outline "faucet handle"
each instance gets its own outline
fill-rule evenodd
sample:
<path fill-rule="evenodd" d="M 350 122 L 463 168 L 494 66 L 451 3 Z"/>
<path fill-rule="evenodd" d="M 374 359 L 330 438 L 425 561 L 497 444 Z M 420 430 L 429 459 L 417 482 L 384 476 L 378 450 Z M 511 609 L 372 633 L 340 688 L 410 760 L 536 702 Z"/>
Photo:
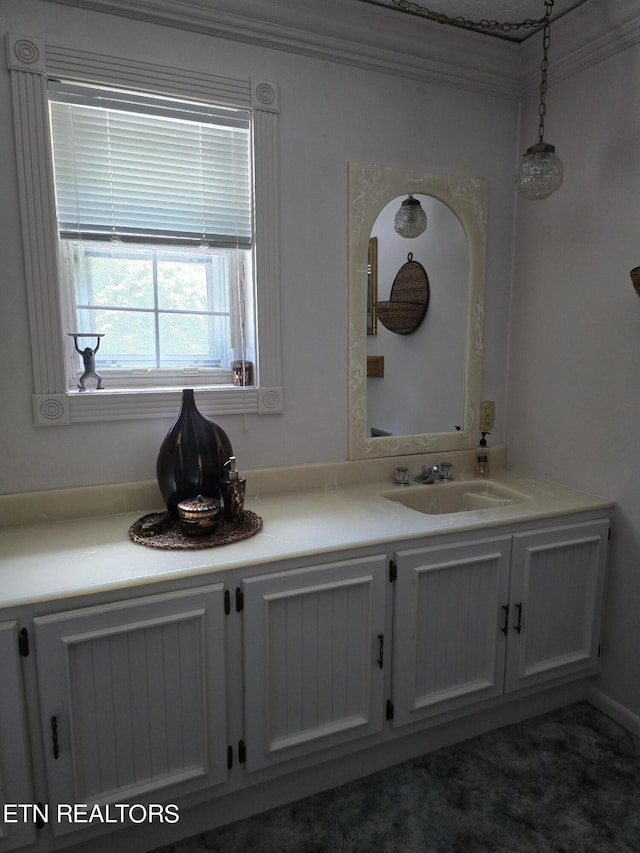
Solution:
<path fill-rule="evenodd" d="M 395 484 L 399 486 L 404 486 L 410 484 L 410 480 L 409 469 L 406 467 L 396 467 L 395 472 Z"/>
<path fill-rule="evenodd" d="M 438 466 L 440 470 L 439 479 L 442 480 L 453 480 L 453 463 L 447 462 L 439 462 Z"/>

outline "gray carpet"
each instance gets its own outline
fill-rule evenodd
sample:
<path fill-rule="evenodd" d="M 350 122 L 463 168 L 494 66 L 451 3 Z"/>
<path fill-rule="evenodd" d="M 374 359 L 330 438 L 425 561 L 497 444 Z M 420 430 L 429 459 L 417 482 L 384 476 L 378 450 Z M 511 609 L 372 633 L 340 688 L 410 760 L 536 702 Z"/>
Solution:
<path fill-rule="evenodd" d="M 341 787 L 160 849 L 155 853 L 246 853 L 415 853 L 623 853 L 640 850 L 640 740 L 588 704 L 582 703 L 457 744 Z"/>

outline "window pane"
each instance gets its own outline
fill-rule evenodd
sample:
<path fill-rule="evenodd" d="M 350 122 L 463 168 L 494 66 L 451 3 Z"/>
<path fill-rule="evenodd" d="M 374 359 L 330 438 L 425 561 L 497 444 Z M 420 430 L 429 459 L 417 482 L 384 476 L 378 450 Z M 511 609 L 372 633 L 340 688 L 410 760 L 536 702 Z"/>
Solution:
<path fill-rule="evenodd" d="M 163 247 L 104 247 L 85 241 L 71 241 L 75 260 L 77 328 L 82 332 L 94 332 L 104 334 L 96 362 L 102 368 L 137 368 L 173 369 L 189 366 L 230 368 L 237 345 L 239 319 L 232 316 L 232 306 L 244 299 L 243 288 L 236 280 L 237 273 L 244 272 L 245 265 L 235 251 L 216 250 L 200 251 L 196 254 L 191 250 L 168 250 Z M 235 291 L 230 292 L 230 278 Z"/>
<path fill-rule="evenodd" d="M 218 312 L 228 313 L 230 310 L 229 300 L 230 264 L 230 258 L 229 254 L 217 254 L 212 257 L 212 287 L 214 304 Z M 234 268 L 238 269 L 238 258 L 236 253 Z"/>
<path fill-rule="evenodd" d="M 231 347 L 230 334 L 230 322 L 227 316 L 216 316 L 212 318 L 213 332 L 213 349 L 214 357 L 219 359 L 223 366 L 230 367 L 233 359 L 230 348 Z"/>
<path fill-rule="evenodd" d="M 85 275 L 79 283 L 78 304 L 118 307 L 153 308 L 154 303 L 153 286 L 153 267 L 150 253 L 141 253 L 137 256 L 117 255 L 113 253 L 105 253 L 85 252 Z"/>
<path fill-rule="evenodd" d="M 155 367 L 156 363 L 154 317 L 153 313 L 124 311 L 90 310 L 78 309 L 78 319 L 79 331 L 97 331 L 106 335 L 101 340 L 99 351 L 96 357 L 97 364 L 103 367 L 112 366 L 132 366 Z M 79 340 L 81 347 L 84 341 Z"/>
<path fill-rule="evenodd" d="M 198 262 L 190 259 L 185 261 L 171 260 L 158 260 L 158 302 L 161 309 L 210 311 L 213 307 L 210 301 L 210 295 L 207 280 L 207 269 L 210 265 L 208 258 L 206 263 L 202 261 Z"/>
<path fill-rule="evenodd" d="M 159 318 L 159 333 L 161 357 L 161 366 L 166 367 L 177 364 L 201 364 L 211 366 L 227 366 L 229 362 L 229 318 L 213 318 L 209 316 L 177 314 L 161 314 Z"/>

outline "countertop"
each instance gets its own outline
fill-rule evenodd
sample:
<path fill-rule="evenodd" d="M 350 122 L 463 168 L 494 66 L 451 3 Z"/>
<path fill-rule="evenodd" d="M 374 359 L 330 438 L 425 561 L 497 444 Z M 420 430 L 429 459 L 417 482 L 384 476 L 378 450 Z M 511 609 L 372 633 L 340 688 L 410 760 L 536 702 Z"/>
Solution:
<path fill-rule="evenodd" d="M 63 518 L 61 493 L 49 493 L 50 504 L 59 507 L 55 514 L 39 511 L 48 493 L 31 496 L 2 496 L 0 510 L 6 524 L 9 506 L 14 508 L 10 524 L 0 531 L 0 607 L 15 606 L 123 588 L 141 587 L 140 594 L 149 594 L 143 587 L 151 583 L 218 572 L 345 549 L 540 520 L 579 512 L 600 511 L 606 516 L 614 502 L 495 467 L 489 480 L 526 494 L 529 500 L 503 507 L 439 515 L 423 514 L 381 497 L 379 493 L 393 489 L 393 469 L 399 460 L 373 460 L 369 462 L 297 467 L 289 477 L 286 471 L 248 473 L 246 507 L 263 518 L 263 530 L 249 539 L 220 547 L 186 551 L 163 551 L 133 543 L 128 538 L 129 527 L 140 515 L 161 508 L 153 483 L 124 486 L 93 487 L 83 495 L 69 489 L 68 505 L 81 503 L 92 509 L 92 494 L 103 513 L 81 518 Z M 448 488 L 446 482 L 420 487 L 431 489 Z M 465 458 L 457 461 L 464 478 Z M 38 521 L 27 524 L 25 516 Z M 20 503 L 22 515 L 14 509 Z"/>

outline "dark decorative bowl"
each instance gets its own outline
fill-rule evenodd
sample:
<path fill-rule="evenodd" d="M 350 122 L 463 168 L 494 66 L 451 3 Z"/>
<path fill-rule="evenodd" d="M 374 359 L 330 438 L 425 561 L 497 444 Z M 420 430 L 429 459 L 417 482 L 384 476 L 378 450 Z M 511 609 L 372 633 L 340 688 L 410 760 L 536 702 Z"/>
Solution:
<path fill-rule="evenodd" d="M 217 528 L 222 516 L 220 502 L 215 499 L 198 495 L 197 497 L 186 499 L 178 503 L 177 508 L 180 528 L 187 535 L 197 536 L 211 533 Z"/>

